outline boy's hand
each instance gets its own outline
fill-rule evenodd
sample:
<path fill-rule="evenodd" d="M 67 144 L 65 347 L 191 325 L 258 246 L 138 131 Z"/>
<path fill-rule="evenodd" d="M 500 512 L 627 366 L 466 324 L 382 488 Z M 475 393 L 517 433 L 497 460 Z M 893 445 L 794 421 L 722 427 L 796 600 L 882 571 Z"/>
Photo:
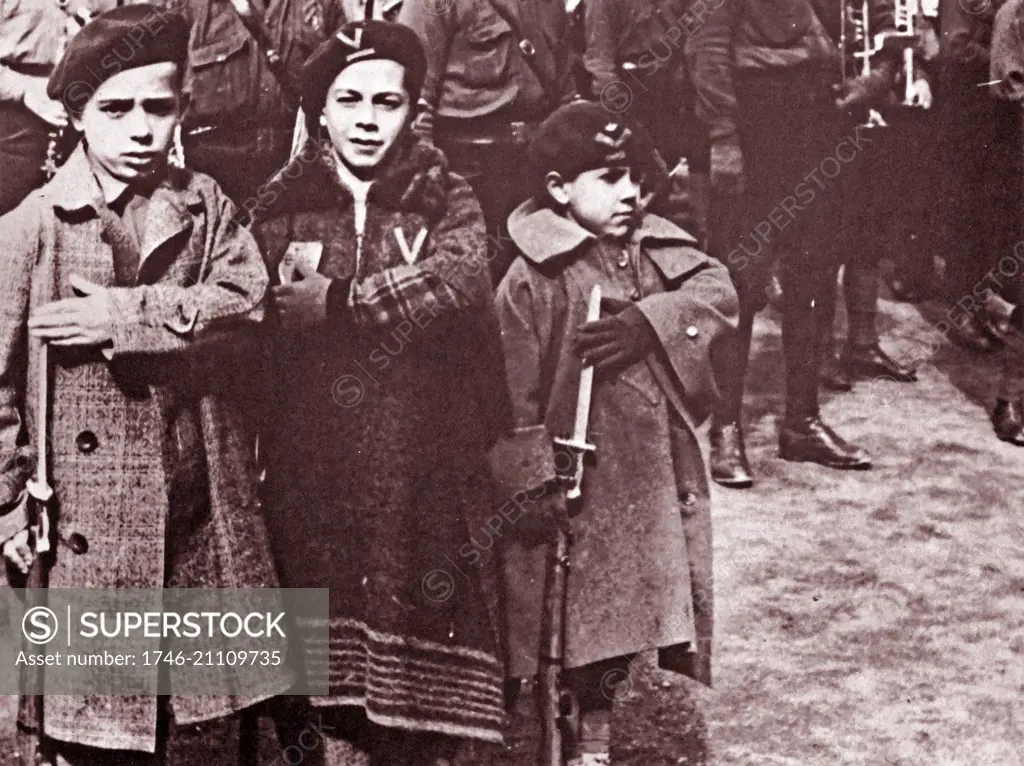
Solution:
<path fill-rule="evenodd" d="M 309 265 L 300 263 L 296 267 L 296 272 L 302 276 L 301 281 L 278 286 L 271 288 L 271 299 L 278 318 L 284 326 L 296 328 L 324 322 L 327 312 L 327 292 L 333 280 L 324 276 Z"/>
<path fill-rule="evenodd" d="M 29 544 L 30 540 L 30 533 L 29 529 L 24 529 L 8 540 L 3 545 L 2 551 L 4 558 L 23 574 L 27 574 L 34 559 L 34 554 Z"/>
<path fill-rule="evenodd" d="M 35 310 L 29 319 L 28 328 L 32 335 L 59 346 L 94 346 L 109 343 L 112 339 L 113 310 L 106 288 L 77 276 L 71 276 L 70 283 L 75 292 L 83 297 L 63 299 L 46 304 Z"/>
<path fill-rule="evenodd" d="M 586 364 L 593 364 L 597 371 L 620 371 L 642 360 L 656 349 L 658 342 L 657 334 L 638 307 L 632 302 L 606 298 L 602 300 L 602 312 L 611 315 L 582 326 L 577 333 L 574 351 Z"/>

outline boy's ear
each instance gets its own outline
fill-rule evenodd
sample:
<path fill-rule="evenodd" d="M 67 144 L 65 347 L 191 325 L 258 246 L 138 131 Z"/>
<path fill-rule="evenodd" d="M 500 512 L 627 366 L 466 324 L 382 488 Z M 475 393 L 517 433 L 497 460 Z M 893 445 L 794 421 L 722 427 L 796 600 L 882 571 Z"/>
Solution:
<path fill-rule="evenodd" d="M 81 119 L 81 113 L 72 112 L 65 108 L 67 112 L 70 124 L 79 134 L 83 134 L 84 132 Z"/>
<path fill-rule="evenodd" d="M 551 171 L 546 174 L 545 179 L 545 188 L 549 196 L 558 204 L 562 206 L 568 204 L 570 196 L 566 181 L 559 172 Z"/>

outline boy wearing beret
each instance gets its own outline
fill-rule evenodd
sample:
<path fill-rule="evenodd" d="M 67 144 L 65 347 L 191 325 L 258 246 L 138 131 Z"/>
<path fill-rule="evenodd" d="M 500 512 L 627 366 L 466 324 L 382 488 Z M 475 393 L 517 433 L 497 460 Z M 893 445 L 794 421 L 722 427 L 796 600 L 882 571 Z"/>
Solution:
<path fill-rule="evenodd" d="M 31 566 L 47 566 L 53 588 L 225 588 L 274 587 L 276 580 L 255 494 L 255 472 L 244 422 L 227 385 L 234 372 L 225 350 L 239 347 L 259 320 L 268 275 L 251 234 L 233 224 L 233 207 L 211 178 L 168 166 L 167 155 L 186 102 L 181 85 L 189 41 L 187 23 L 150 5 L 133 5 L 102 13 L 75 36 L 47 85 L 50 98 L 62 100 L 84 140 L 52 180 L 0 220 L 0 271 L 5 277 L 0 298 L 0 466 L 24 444 L 48 444 L 48 468 L 60 509 L 50 553 L 35 559 L 27 530 L 4 543 L 3 555 L 14 571 L 25 575 Z M 60 763 L 156 763 L 186 723 L 229 727 L 231 714 L 288 689 L 293 678 L 278 667 L 255 696 L 44 696 L 43 735 Z M 38 380 L 48 372 L 50 400 L 47 434 L 39 435 Z M 240 688 L 231 668 L 219 668 L 227 688 Z"/>
<path fill-rule="evenodd" d="M 570 522 L 573 534 L 566 620 L 566 679 L 581 708 L 580 742 L 571 764 L 607 764 L 612 699 L 628 677 L 628 661 L 643 650 L 658 649 L 661 665 L 710 684 L 710 644 L 712 625 L 710 512 L 704 463 L 696 433 L 717 395 L 708 353 L 731 330 L 738 310 L 736 294 L 725 267 L 695 248 L 692 235 L 645 210 L 642 192 L 656 163 L 638 125 L 611 115 L 595 103 L 578 103 L 559 108 L 542 126 L 530 149 L 538 194 L 517 208 L 508 221 L 510 234 L 520 252 L 496 294 L 516 424 L 515 434 L 494 449 L 495 472 L 509 491 L 530 490 L 556 476 L 552 438 L 572 436 L 581 369 L 588 363 L 595 367 L 588 440 L 596 446 L 596 461 L 586 469 L 580 511 Z M 535 674 L 547 546 L 518 533 L 505 551 L 511 676 L 524 679 Z M 588 298 L 594 285 L 602 287 L 602 315 L 598 321 L 586 323 Z M 551 517 L 563 514 L 557 494 L 546 499 Z"/>

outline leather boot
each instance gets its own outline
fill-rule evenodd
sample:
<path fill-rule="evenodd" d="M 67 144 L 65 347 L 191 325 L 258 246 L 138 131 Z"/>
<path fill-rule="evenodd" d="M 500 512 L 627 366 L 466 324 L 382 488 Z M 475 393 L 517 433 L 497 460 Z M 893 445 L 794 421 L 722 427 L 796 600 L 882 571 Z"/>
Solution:
<path fill-rule="evenodd" d="M 786 368 L 786 416 L 779 437 L 779 454 L 782 459 L 801 462 L 814 462 L 832 468 L 864 470 L 871 467 L 870 457 L 861 449 L 845 441 L 821 421 L 818 399 L 819 378 L 825 350 L 822 340 L 826 327 L 830 336 L 835 307 L 836 270 L 828 266 L 813 264 L 802 270 L 797 263 L 783 271 L 783 286 L 786 306 L 783 316 L 783 339 Z"/>
<path fill-rule="evenodd" d="M 1005 399 L 997 399 L 991 418 L 996 436 L 1002 441 L 1010 443 L 1016 446 L 1024 446 L 1024 402 L 1020 399 L 1009 400 Z"/>
<path fill-rule="evenodd" d="M 836 391 L 847 392 L 852 390 L 853 384 L 848 368 L 841 357 L 837 356 L 833 347 L 834 306 L 832 311 L 820 318 L 819 325 L 819 356 L 821 360 L 821 381 L 825 388 Z"/>
<path fill-rule="evenodd" d="M 1019 446 L 1024 446 L 1024 313 L 1019 306 L 1013 312 L 1008 322 L 1002 372 L 997 399 L 991 418 L 996 435 L 1001 440 Z"/>
<path fill-rule="evenodd" d="M 710 456 L 711 474 L 714 481 L 722 486 L 737 489 L 752 487 L 753 480 L 745 452 L 744 438 L 740 422 L 744 385 L 750 351 L 754 313 L 753 307 L 743 301 L 741 306 L 737 332 L 728 340 L 713 349 L 712 362 L 721 396 L 715 415 L 710 435 Z"/>
<path fill-rule="evenodd" d="M 842 364 L 846 369 L 851 380 L 883 377 L 899 382 L 913 382 L 917 380 L 916 372 L 903 367 L 889 356 L 880 346 L 876 326 L 880 276 L 877 267 L 861 264 L 848 264 L 844 276 L 844 292 L 849 324 L 847 345 L 843 355 Z"/>
<path fill-rule="evenodd" d="M 797 462 L 813 462 L 827 467 L 844 470 L 869 470 L 872 466 L 871 458 L 866 451 L 844 440 L 816 416 L 797 422 L 786 422 L 781 430 L 779 440 L 779 454 L 782 459 Z"/>
<path fill-rule="evenodd" d="M 711 461 L 711 476 L 714 481 L 725 488 L 742 489 L 751 487 L 753 482 L 746 454 L 742 427 L 737 422 L 721 424 L 715 422 L 710 429 Z"/>

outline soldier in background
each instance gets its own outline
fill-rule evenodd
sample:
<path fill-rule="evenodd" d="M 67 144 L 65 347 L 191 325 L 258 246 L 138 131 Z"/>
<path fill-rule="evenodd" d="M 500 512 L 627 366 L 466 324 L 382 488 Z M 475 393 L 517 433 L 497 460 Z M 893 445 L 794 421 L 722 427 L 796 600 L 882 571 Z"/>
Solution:
<path fill-rule="evenodd" d="M 189 86 L 191 90 L 191 105 L 182 127 L 185 162 L 192 169 L 212 175 L 234 202 L 246 212 L 252 212 L 259 187 L 287 162 L 291 153 L 297 120 L 298 97 L 267 64 L 267 45 L 258 43 L 229 0 L 172 0 L 191 25 Z M 269 39 L 282 60 L 287 79 L 296 80 L 307 57 L 345 22 L 342 0 L 269 0 L 261 17 Z"/>
<path fill-rule="evenodd" d="M 929 158 L 929 134 L 935 133 L 931 68 L 924 65 L 928 53 L 933 60 L 939 43 L 933 29 L 930 47 L 920 44 L 928 28 L 920 12 L 915 12 L 913 36 L 896 40 L 901 56 L 908 50 L 913 60 L 909 73 L 905 64 L 898 72 L 893 92 L 879 110 L 883 122 L 865 133 L 870 143 L 857 170 L 859 176 L 851 185 L 845 208 L 853 224 L 845 229 L 849 240 L 844 250 L 843 295 L 847 318 L 847 335 L 840 355 L 827 357 L 821 381 L 828 389 L 850 391 L 856 380 L 882 378 L 896 382 L 916 382 L 916 371 L 895 361 L 881 346 L 877 323 L 881 277 L 880 259 L 891 253 L 900 273 L 913 274 L 914 283 L 925 283 L 923 257 L 931 258 L 931 252 L 916 253 L 911 249 L 931 241 L 935 223 L 933 185 L 922 189 L 921 182 L 935 167 L 922 165 Z M 830 353 L 832 344 L 832 322 L 822 328 Z M 914 230 L 921 232 L 916 243 L 907 236 Z"/>
<path fill-rule="evenodd" d="M 590 95 L 612 113 L 625 113 L 642 123 L 650 132 L 668 167 L 674 169 L 672 194 L 657 211 L 703 240 L 704 221 L 698 212 L 700 185 L 708 170 L 707 132 L 715 132 L 715 124 L 705 124 L 709 110 L 698 107 L 693 80 L 714 76 L 715 64 L 729 65 L 722 41 L 728 39 L 727 15 L 710 12 L 715 4 L 695 3 L 691 0 L 585 0 L 585 47 L 583 61 L 590 79 Z"/>
<path fill-rule="evenodd" d="M 999 273 L 1010 277 L 1005 294 L 1016 306 L 1011 315 L 1005 338 L 1005 350 L 1002 373 L 991 418 L 997 438 L 1017 446 L 1024 446 L 1024 277 L 1018 268 L 1010 275 L 1008 266 L 1000 261 Z M 1024 116 L 1024 0 L 1008 0 L 998 11 L 994 20 L 991 49 L 990 74 L 993 95 L 1001 101 L 1006 108 L 1015 110 L 1020 121 Z M 1020 217 L 1022 200 L 1017 196 L 1017 216 Z M 1013 253 L 1002 255 L 1003 260 L 1009 255 L 1019 260 L 1015 249 Z M 1018 145 L 1018 154 L 1023 148 Z"/>
<path fill-rule="evenodd" d="M 495 285 L 514 258 L 505 233 L 506 220 L 514 207 L 533 194 L 524 171 L 526 145 L 535 127 L 559 105 L 571 101 L 575 95 L 571 37 L 567 12 L 562 0 L 406 0 L 397 20 L 415 30 L 424 44 L 428 60 L 428 71 L 414 129 L 445 152 L 452 170 L 465 178 L 472 186 L 483 209 L 492 245 L 490 268 Z"/>
<path fill-rule="evenodd" d="M 0 6 L 0 216 L 16 207 L 27 194 L 45 181 L 44 166 L 50 141 L 68 123 L 63 104 L 46 97 L 46 83 L 69 38 L 94 14 L 119 5 L 115 0 L 73 0 L 65 4 L 55 0 L 5 0 Z"/>
<path fill-rule="evenodd" d="M 999 342 L 1000 334 L 984 307 L 984 294 L 996 285 L 985 277 L 1002 256 L 1013 255 L 1013 245 L 1019 238 L 1021 166 L 1020 149 L 1020 120 L 1017 105 L 992 98 L 986 83 L 990 78 L 990 46 L 994 16 L 1002 0 L 942 0 L 940 5 L 941 45 L 940 103 L 941 156 L 945 170 L 944 189 L 946 231 L 946 297 L 953 319 L 952 339 L 964 347 L 983 352 L 992 351 Z"/>
<path fill-rule="evenodd" d="M 711 175 L 715 179 L 716 165 L 745 170 L 746 189 L 740 205 L 717 207 L 718 228 L 713 233 L 715 248 L 729 267 L 741 295 L 739 341 L 717 361 L 723 394 L 711 432 L 713 479 L 726 486 L 747 487 L 752 484 L 740 419 L 754 314 L 764 307 L 773 251 L 787 253 L 782 263 L 783 349 L 786 372 L 785 414 L 779 434 L 779 455 L 786 460 L 815 463 L 837 469 L 868 469 L 872 464 L 867 452 L 839 436 L 821 418 L 817 391 L 836 299 L 836 269 L 845 258 L 846 196 L 861 151 L 853 112 L 880 100 L 892 87 L 897 60 L 880 55 L 872 72 L 841 83 L 840 25 L 842 16 L 839 2 L 745 0 L 724 3 L 713 12 L 728 14 L 733 64 L 696 83 L 716 108 L 717 142 L 712 136 Z M 882 32 L 893 29 L 893 6 L 886 0 L 870 2 L 872 30 Z"/>

